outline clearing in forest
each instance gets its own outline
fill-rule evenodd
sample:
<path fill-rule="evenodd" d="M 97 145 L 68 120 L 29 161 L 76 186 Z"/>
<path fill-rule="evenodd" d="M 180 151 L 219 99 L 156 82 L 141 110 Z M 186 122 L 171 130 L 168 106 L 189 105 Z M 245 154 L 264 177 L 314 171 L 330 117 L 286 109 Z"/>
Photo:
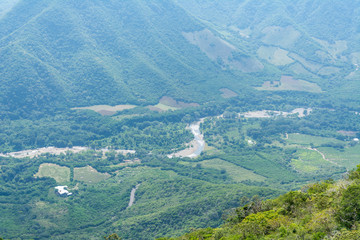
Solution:
<path fill-rule="evenodd" d="M 96 183 L 107 179 L 111 176 L 107 173 L 101 173 L 99 172 L 95 169 L 90 166 L 86 166 L 88 167 L 74 168 L 74 180 L 76 180 L 89 183 Z"/>
<path fill-rule="evenodd" d="M 35 175 L 35 177 L 49 177 L 53 178 L 59 183 L 65 183 L 70 181 L 70 168 L 62 166 L 57 165 L 57 164 L 48 163 L 44 163 L 39 166 L 39 170 L 38 171 Z"/>
<path fill-rule="evenodd" d="M 149 109 L 153 111 L 161 112 L 171 110 L 176 110 L 191 107 L 196 107 L 201 106 L 197 103 L 187 103 L 180 101 L 178 101 L 170 97 L 166 96 L 165 96 L 160 99 L 158 104 L 153 106 L 148 106 Z"/>
<path fill-rule="evenodd" d="M 265 35 L 262 40 L 265 44 L 280 46 L 285 48 L 289 48 L 300 38 L 301 34 L 300 32 L 295 29 L 291 26 L 284 27 L 276 26 L 268 26 L 261 31 Z"/>
<path fill-rule="evenodd" d="M 208 58 L 216 62 L 224 68 L 230 67 L 228 68 L 239 70 L 246 73 L 255 72 L 261 71 L 264 67 L 261 62 L 254 58 L 241 53 L 237 48 L 228 42 L 215 35 L 208 29 L 205 29 L 201 31 L 189 32 L 182 32 L 183 36 L 192 44 L 198 46 L 203 53 L 205 53 Z"/>
<path fill-rule="evenodd" d="M 334 168 L 340 168 L 335 164 L 324 158 L 321 153 L 315 150 L 311 149 L 298 149 L 295 155 L 295 158 L 291 160 L 291 164 L 297 171 L 305 173 L 321 173 L 334 172 Z"/>
<path fill-rule="evenodd" d="M 340 140 L 333 138 L 324 137 L 308 135 L 304 134 L 295 133 L 291 134 L 288 134 L 288 138 L 286 140 L 288 144 L 293 144 L 305 146 L 309 147 L 311 143 L 312 144 L 316 147 L 318 147 L 324 144 L 344 144 L 344 142 Z"/>
<path fill-rule="evenodd" d="M 223 88 L 219 90 L 223 93 L 220 95 L 224 98 L 230 98 L 238 96 L 238 94 L 231 90 L 226 88 Z"/>
<path fill-rule="evenodd" d="M 76 110 L 91 110 L 99 113 L 102 115 L 111 116 L 109 115 L 114 115 L 116 112 L 121 111 L 128 109 L 134 108 L 137 106 L 135 105 L 118 105 L 114 106 L 104 105 L 93 105 L 95 106 L 83 107 L 76 107 L 71 109 Z"/>
<path fill-rule="evenodd" d="M 270 47 L 262 46 L 258 49 L 257 53 L 259 57 L 267 61 L 272 64 L 276 65 L 277 66 L 281 66 L 290 64 L 294 62 L 294 60 L 287 56 L 289 52 L 285 50 L 278 47 Z"/>
<path fill-rule="evenodd" d="M 294 77 L 288 76 L 282 76 L 280 80 L 281 81 L 267 81 L 261 86 L 263 87 L 259 87 L 255 88 L 258 90 L 279 91 L 289 90 L 296 91 L 300 91 L 318 93 L 322 92 L 321 88 L 316 84 L 302 80 L 296 80 L 292 78 Z"/>
<path fill-rule="evenodd" d="M 350 146 L 343 149 L 337 149 L 330 147 L 321 147 L 317 149 L 324 154 L 325 154 L 326 158 L 333 162 L 345 167 L 347 170 L 351 170 L 355 168 L 359 164 L 360 156 L 360 144 L 358 143 L 354 146 Z"/>

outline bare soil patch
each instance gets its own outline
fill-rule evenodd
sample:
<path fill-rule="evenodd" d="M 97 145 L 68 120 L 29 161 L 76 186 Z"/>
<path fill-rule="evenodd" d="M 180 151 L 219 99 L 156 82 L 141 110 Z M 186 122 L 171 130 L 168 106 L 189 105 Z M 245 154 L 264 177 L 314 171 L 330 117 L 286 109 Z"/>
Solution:
<path fill-rule="evenodd" d="M 296 116 L 300 117 L 304 117 L 310 114 L 312 110 L 311 108 L 306 109 L 304 108 L 296 108 L 290 112 L 278 111 L 268 110 L 256 111 L 248 112 L 240 114 L 240 116 L 247 118 L 268 118 L 280 116 L 287 117 Z"/>

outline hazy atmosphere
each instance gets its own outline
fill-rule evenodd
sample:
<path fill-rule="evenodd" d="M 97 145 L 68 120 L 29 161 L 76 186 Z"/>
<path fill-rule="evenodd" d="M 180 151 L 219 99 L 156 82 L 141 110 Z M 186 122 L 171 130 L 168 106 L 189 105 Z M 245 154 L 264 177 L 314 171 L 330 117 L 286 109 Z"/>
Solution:
<path fill-rule="evenodd" d="M 360 0 L 165 0 L 0 0 L 0 239 L 88 239 L 157 240 L 323 239 L 342 240 L 360 239 L 360 159 Z"/>

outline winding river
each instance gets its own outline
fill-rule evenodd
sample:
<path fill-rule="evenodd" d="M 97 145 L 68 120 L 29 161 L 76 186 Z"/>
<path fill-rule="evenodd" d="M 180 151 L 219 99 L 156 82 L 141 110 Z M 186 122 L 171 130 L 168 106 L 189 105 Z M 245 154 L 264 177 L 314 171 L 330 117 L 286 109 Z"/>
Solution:
<path fill-rule="evenodd" d="M 185 149 L 175 153 L 168 155 L 169 158 L 176 157 L 186 157 L 193 158 L 197 157 L 203 152 L 205 147 L 205 143 L 204 138 L 200 131 L 200 125 L 204 120 L 205 119 L 201 119 L 200 121 L 190 124 L 188 127 L 191 131 L 194 136 L 194 140 L 187 144 L 188 148 Z"/>

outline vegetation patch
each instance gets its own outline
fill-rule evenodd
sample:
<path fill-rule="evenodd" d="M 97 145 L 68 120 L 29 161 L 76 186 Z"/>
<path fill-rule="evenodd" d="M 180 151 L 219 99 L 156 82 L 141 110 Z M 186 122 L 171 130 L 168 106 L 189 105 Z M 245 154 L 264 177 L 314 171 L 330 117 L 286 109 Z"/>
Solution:
<path fill-rule="evenodd" d="M 357 227 L 360 221 L 360 212 L 359 208 L 360 194 L 360 187 L 359 182 L 360 170 L 350 171 L 347 178 L 336 182 L 329 180 L 318 183 L 311 184 L 301 190 L 295 191 L 291 191 L 272 200 L 262 200 L 257 197 L 253 197 L 250 201 L 247 198 L 242 204 L 247 204 L 226 212 L 227 221 L 220 227 L 214 228 L 199 229 L 178 238 L 171 238 L 173 240 L 212 239 L 237 239 L 241 240 L 252 239 L 318 239 L 351 240 L 360 238 L 360 231 Z M 160 238 L 163 240 L 171 240 L 168 238 Z"/>
<path fill-rule="evenodd" d="M 335 144 L 344 145 L 344 142 L 340 140 L 334 138 L 315 136 L 304 134 L 294 133 L 292 134 L 288 134 L 288 139 L 287 137 L 286 142 L 289 144 L 293 144 L 305 146 L 309 146 L 312 145 L 316 147 L 319 147 L 323 145 Z"/>
<path fill-rule="evenodd" d="M 312 73 L 305 69 L 300 63 L 297 62 L 295 63 L 291 65 L 290 65 L 289 69 L 295 74 L 311 75 Z"/>
<path fill-rule="evenodd" d="M 83 107 L 76 107 L 71 109 L 76 110 L 91 110 L 99 113 L 104 116 L 107 115 L 107 116 L 114 115 L 116 112 L 121 111 L 128 109 L 134 108 L 137 106 L 133 105 L 118 105 L 114 106 L 104 105 L 93 105 L 95 106 Z"/>
<path fill-rule="evenodd" d="M 223 93 L 220 95 L 224 98 L 230 98 L 238 96 L 238 94 L 231 90 L 226 88 L 223 88 L 219 90 Z"/>
<path fill-rule="evenodd" d="M 320 69 L 318 73 L 319 75 L 323 75 L 326 76 L 336 74 L 340 72 L 340 69 L 336 67 L 324 67 Z"/>
<path fill-rule="evenodd" d="M 107 173 L 100 173 L 95 169 L 90 166 L 86 166 L 88 167 L 74 168 L 74 180 L 90 183 L 96 183 L 107 179 L 111 176 Z"/>
<path fill-rule="evenodd" d="M 218 158 L 214 159 L 212 159 L 199 162 L 200 165 L 205 168 L 212 168 L 220 170 L 225 172 L 229 174 L 229 175 L 234 181 L 239 182 L 247 180 L 256 181 L 264 181 L 266 178 L 242 167 L 236 165 Z M 196 165 L 195 163 L 192 165 Z"/>
<path fill-rule="evenodd" d="M 44 163 L 39 166 L 39 170 L 38 171 L 35 175 L 35 177 L 48 177 L 53 178 L 59 183 L 65 183 L 70 181 L 70 168 L 57 165 L 57 164 L 48 163 Z"/>
<path fill-rule="evenodd" d="M 355 168 L 360 162 L 360 144 L 358 143 L 354 146 L 346 147 L 342 149 L 340 149 L 329 147 L 322 147 L 318 148 L 321 152 L 325 154 L 328 159 L 344 167 L 349 170 Z"/>
<path fill-rule="evenodd" d="M 304 58 L 294 53 L 290 53 L 289 56 L 290 57 L 295 60 L 299 62 L 303 67 L 311 72 L 315 73 L 320 70 L 321 67 L 322 69 L 322 65 L 319 64 L 315 62 L 307 60 Z"/>
<path fill-rule="evenodd" d="M 328 171 L 329 169 L 329 165 L 333 165 L 328 161 L 324 160 L 322 156 L 319 152 L 313 150 L 307 149 L 299 149 L 295 155 L 296 158 L 291 161 L 292 166 L 298 171 L 305 173 L 311 173 L 317 171 L 317 172 Z"/>
<path fill-rule="evenodd" d="M 287 90 L 296 91 L 302 91 L 306 92 L 321 93 L 322 91 L 320 87 L 317 84 L 302 80 L 296 80 L 292 78 L 294 77 L 288 76 L 282 76 L 280 80 L 281 81 L 267 81 L 261 86 L 263 87 L 257 87 L 256 89 L 260 90 L 277 91 L 283 91 Z"/>
<path fill-rule="evenodd" d="M 336 131 L 339 133 L 345 136 L 354 137 L 356 136 L 357 132 L 355 131 L 349 131 L 339 130 L 341 131 Z"/>

